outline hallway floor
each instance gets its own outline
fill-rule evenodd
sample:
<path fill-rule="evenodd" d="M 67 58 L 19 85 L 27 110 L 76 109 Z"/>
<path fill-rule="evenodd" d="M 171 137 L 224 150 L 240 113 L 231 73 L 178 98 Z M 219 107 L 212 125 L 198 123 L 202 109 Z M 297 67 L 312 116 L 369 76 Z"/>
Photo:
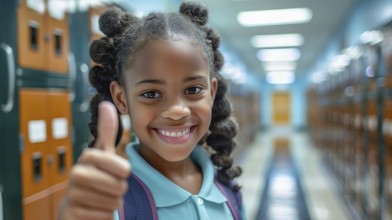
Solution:
<path fill-rule="evenodd" d="M 352 219 L 345 207 L 343 201 L 338 194 L 334 184 L 323 166 L 320 152 L 312 145 L 306 132 L 297 132 L 287 127 L 277 127 L 266 131 L 260 132 L 254 143 L 241 153 L 237 162 L 243 169 L 243 174 L 238 180 L 243 187 L 243 198 L 248 220 L 305 220 L 309 219 L 316 220 L 341 220 Z"/>

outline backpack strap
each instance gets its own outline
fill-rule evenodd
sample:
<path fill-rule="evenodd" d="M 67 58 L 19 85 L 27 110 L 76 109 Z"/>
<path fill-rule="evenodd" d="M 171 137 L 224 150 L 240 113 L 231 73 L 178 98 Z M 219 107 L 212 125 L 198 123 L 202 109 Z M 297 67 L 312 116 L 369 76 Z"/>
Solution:
<path fill-rule="evenodd" d="M 120 220 L 158 220 L 158 216 L 156 206 L 154 200 L 150 191 L 146 185 L 135 175 L 131 174 L 127 180 L 128 184 L 128 188 L 127 192 L 124 197 L 124 203 L 123 208 L 119 210 L 119 214 Z"/>
<path fill-rule="evenodd" d="M 227 203 L 230 210 L 233 216 L 234 220 L 242 220 L 242 213 L 241 215 L 242 209 L 242 196 L 240 191 L 235 191 L 234 188 L 235 183 L 232 181 L 230 182 L 230 186 L 221 183 L 215 178 L 214 180 L 215 184 L 227 199 Z"/>

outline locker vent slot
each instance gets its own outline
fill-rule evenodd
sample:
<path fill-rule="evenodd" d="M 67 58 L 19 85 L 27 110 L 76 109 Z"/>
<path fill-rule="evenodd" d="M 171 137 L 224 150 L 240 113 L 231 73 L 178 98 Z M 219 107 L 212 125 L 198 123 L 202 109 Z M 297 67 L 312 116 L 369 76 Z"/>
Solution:
<path fill-rule="evenodd" d="M 42 178 L 42 167 L 41 162 L 42 164 L 42 158 L 40 154 L 35 154 L 37 155 L 33 155 L 33 173 L 33 177 L 35 182 L 37 182 L 41 180 Z"/>
<path fill-rule="evenodd" d="M 30 32 L 30 48 L 33 50 L 38 50 L 39 46 L 38 43 L 39 27 L 35 22 L 31 22 L 29 26 Z"/>
<path fill-rule="evenodd" d="M 64 173 L 65 171 L 65 151 L 63 150 L 59 150 L 58 153 L 58 168 L 60 173 Z"/>
<path fill-rule="evenodd" d="M 62 53 L 62 41 L 63 39 L 61 31 L 55 31 L 54 36 L 55 42 L 54 40 L 55 46 L 54 44 L 55 48 L 55 51 L 57 55 L 61 55 Z"/>

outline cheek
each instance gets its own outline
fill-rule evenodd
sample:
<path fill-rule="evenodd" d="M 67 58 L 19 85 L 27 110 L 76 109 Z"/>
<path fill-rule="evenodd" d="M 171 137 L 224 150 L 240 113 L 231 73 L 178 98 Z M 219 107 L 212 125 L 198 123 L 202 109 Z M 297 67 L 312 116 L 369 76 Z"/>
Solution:
<path fill-rule="evenodd" d="M 201 103 L 198 103 L 195 107 L 195 113 L 196 111 L 198 115 L 199 114 L 203 121 L 208 123 L 208 125 L 211 121 L 212 117 L 212 101 L 207 99 Z"/>
<path fill-rule="evenodd" d="M 155 113 L 154 114 L 154 109 L 148 108 L 143 108 L 142 106 L 138 105 L 132 105 L 131 109 L 130 107 L 129 109 L 129 113 L 131 118 L 135 123 L 139 123 L 147 122 Z"/>

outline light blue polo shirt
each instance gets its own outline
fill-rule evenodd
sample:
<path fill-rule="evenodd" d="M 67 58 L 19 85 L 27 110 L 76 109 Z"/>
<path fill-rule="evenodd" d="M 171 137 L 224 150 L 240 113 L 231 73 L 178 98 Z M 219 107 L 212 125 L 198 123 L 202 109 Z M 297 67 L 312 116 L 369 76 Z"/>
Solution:
<path fill-rule="evenodd" d="M 168 179 L 151 166 L 142 158 L 138 152 L 139 146 L 136 142 L 127 146 L 126 151 L 130 162 L 132 166 L 132 172 L 144 182 L 150 190 L 154 199 L 157 208 L 158 218 L 161 220 L 174 220 L 178 219 L 197 220 L 229 220 L 234 219 L 227 204 L 227 200 L 218 188 L 214 183 L 214 167 L 207 152 L 200 146 L 196 146 L 191 155 L 191 159 L 201 168 L 203 175 L 203 180 L 201 189 L 198 195 L 194 195 L 180 187 Z M 242 216 L 245 217 L 243 210 L 242 211 Z M 115 219 L 119 219 L 117 215 Z"/>

